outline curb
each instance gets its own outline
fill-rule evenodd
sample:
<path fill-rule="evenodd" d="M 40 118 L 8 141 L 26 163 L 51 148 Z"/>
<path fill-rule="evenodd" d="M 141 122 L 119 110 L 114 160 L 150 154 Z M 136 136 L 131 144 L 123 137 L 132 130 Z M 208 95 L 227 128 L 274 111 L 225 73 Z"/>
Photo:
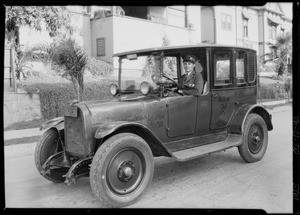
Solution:
<path fill-rule="evenodd" d="M 8 140 L 22 138 L 26 137 L 39 136 L 43 134 L 44 132 L 45 131 L 40 131 L 39 128 L 33 128 L 29 129 L 15 130 L 8 131 L 4 131 L 4 140 Z"/>

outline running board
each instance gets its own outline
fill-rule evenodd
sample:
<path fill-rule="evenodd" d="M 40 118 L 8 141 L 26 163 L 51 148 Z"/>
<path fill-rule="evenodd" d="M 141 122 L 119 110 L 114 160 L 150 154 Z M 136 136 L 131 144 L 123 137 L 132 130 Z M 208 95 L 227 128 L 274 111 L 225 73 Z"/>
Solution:
<path fill-rule="evenodd" d="M 174 152 L 172 153 L 172 157 L 177 160 L 180 161 L 185 161 L 189 160 L 205 155 L 215 152 L 223 151 L 224 150 L 241 145 L 242 141 L 242 135 L 229 134 L 226 140 L 218 142 L 200 146 L 183 150 Z"/>

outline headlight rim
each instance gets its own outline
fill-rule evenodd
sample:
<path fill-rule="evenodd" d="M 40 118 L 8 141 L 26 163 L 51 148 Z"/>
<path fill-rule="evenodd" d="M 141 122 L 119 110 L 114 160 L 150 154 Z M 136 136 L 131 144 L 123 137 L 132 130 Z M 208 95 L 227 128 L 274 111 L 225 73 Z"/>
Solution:
<path fill-rule="evenodd" d="M 112 96 L 116 96 L 120 93 L 120 89 L 118 85 L 116 84 L 111 84 L 109 88 L 110 90 L 110 92 Z M 115 92 L 114 94 L 112 90 L 115 90 Z"/>
<path fill-rule="evenodd" d="M 140 90 L 143 95 L 147 95 L 152 91 L 152 87 L 150 83 L 146 81 L 145 81 L 141 83 L 140 86 Z M 148 90 L 147 91 L 145 94 L 143 88 L 144 87 L 142 86 L 146 86 L 146 88 L 144 88 L 144 89 Z"/>

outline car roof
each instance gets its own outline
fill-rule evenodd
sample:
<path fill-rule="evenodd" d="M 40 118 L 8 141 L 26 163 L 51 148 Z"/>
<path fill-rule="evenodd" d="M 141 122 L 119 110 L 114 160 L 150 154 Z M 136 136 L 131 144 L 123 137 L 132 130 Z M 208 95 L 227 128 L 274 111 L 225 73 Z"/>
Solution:
<path fill-rule="evenodd" d="M 117 57 L 124 56 L 132 54 L 139 54 L 151 52 L 156 51 L 171 50 L 175 50 L 193 48 L 214 48 L 218 47 L 223 48 L 235 48 L 251 50 L 257 52 L 253 49 L 251 49 L 246 47 L 230 45 L 216 44 L 199 44 L 195 45 L 189 45 L 173 46 L 155 47 L 151 48 L 134 50 L 130 51 L 117 53 L 113 55 L 113 57 Z"/>

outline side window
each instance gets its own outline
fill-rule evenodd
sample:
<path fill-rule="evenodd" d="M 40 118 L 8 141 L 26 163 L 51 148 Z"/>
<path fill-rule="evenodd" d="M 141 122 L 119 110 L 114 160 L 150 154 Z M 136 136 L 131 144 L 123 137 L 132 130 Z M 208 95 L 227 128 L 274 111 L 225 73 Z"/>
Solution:
<path fill-rule="evenodd" d="M 214 54 L 214 86 L 224 86 L 231 85 L 232 83 L 231 74 L 230 76 L 231 64 L 231 52 L 229 51 L 216 51 Z"/>
<path fill-rule="evenodd" d="M 168 57 L 164 57 L 163 68 L 164 74 L 169 77 L 173 79 L 174 80 L 178 79 L 177 78 L 177 58 L 172 56 L 173 57 L 169 56 L 166 56 Z"/>
<path fill-rule="evenodd" d="M 256 83 L 256 54 L 252 52 L 248 52 L 247 61 L 247 80 L 248 84 L 253 85 L 257 84 Z"/>
<path fill-rule="evenodd" d="M 236 77 L 237 85 L 241 85 L 246 83 L 245 80 L 245 74 L 246 54 L 245 52 L 237 52 L 236 59 Z"/>

